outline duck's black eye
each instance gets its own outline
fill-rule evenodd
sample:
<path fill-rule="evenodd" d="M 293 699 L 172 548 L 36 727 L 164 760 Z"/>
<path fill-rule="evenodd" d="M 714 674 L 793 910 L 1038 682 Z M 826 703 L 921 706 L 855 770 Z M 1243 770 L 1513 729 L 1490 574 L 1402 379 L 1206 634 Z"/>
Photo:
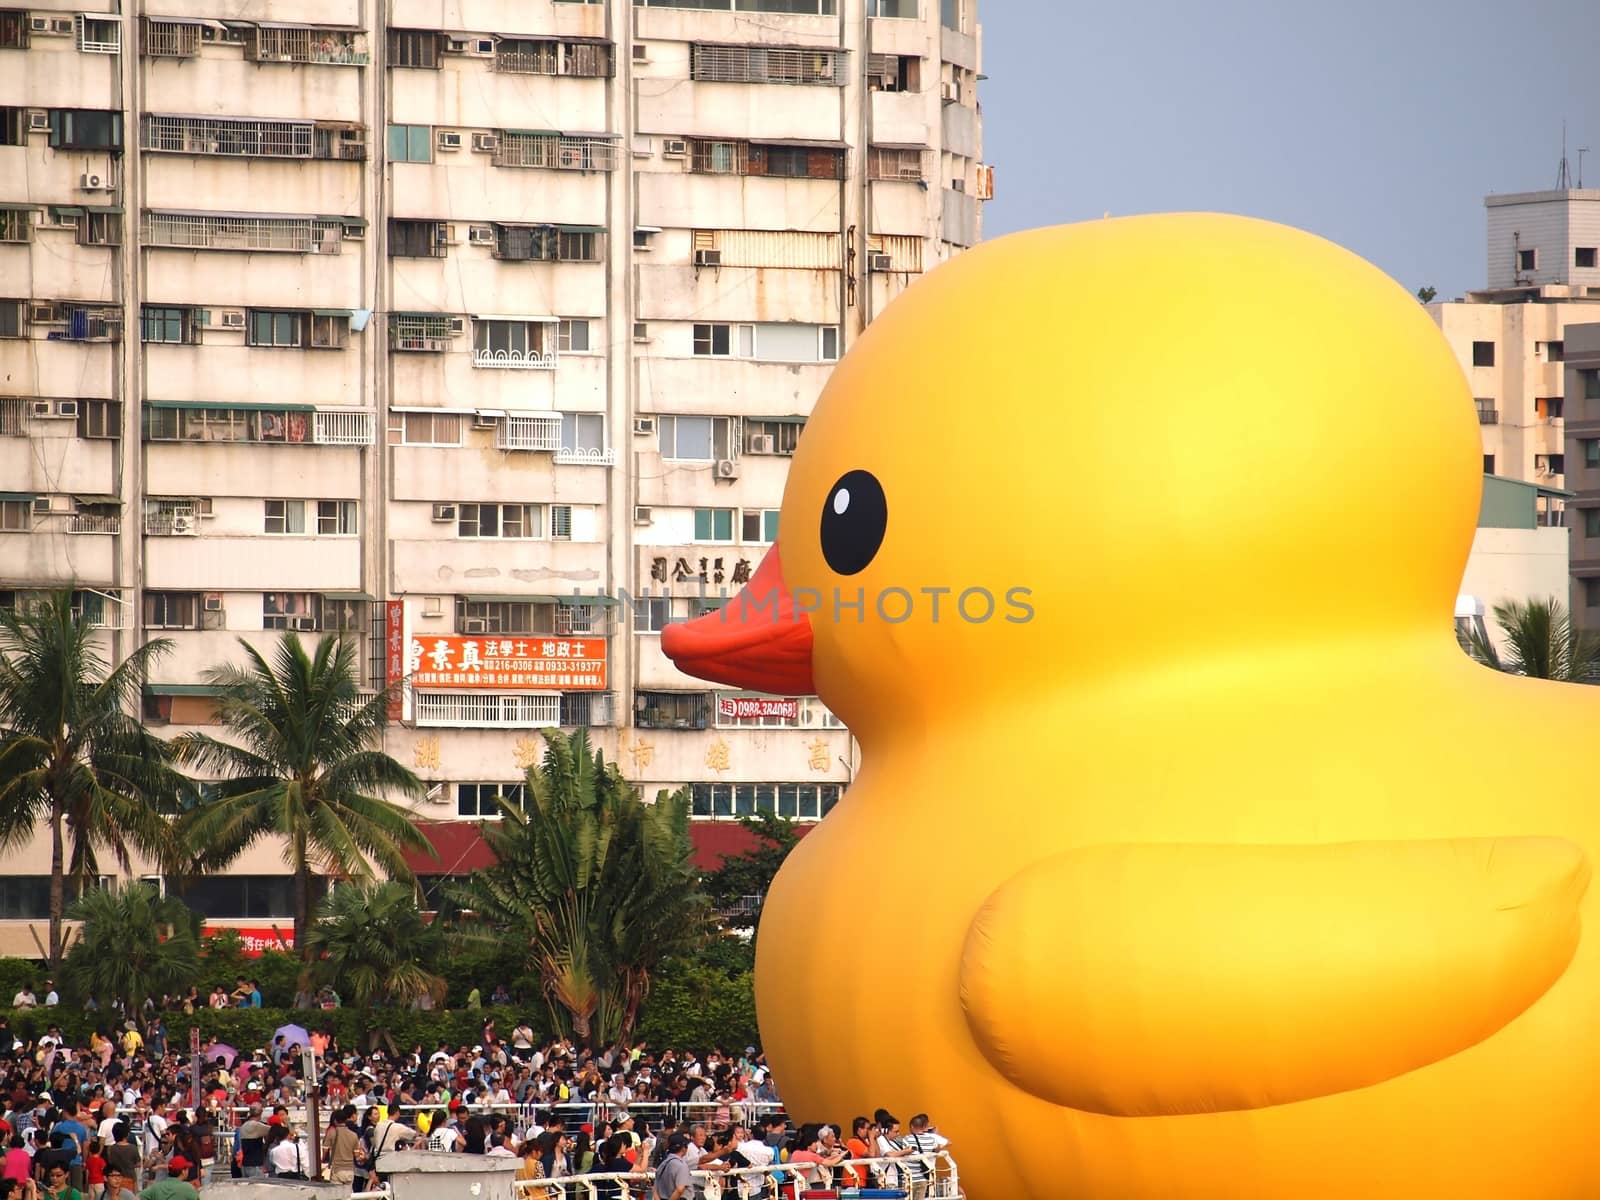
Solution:
<path fill-rule="evenodd" d="M 867 567 L 876 555 L 885 536 L 887 521 L 887 502 L 882 486 L 872 474 L 863 470 L 854 470 L 843 475 L 829 491 L 821 517 L 820 538 L 824 558 L 831 569 L 842 575 L 854 575 Z"/>

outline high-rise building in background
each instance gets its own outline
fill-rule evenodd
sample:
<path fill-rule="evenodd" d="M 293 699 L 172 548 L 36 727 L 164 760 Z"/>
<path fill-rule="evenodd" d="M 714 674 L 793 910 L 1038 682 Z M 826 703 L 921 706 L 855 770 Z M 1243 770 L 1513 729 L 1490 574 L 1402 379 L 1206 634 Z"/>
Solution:
<path fill-rule="evenodd" d="M 145 717 L 176 731 L 212 720 L 203 671 L 287 630 L 358 637 L 372 689 L 404 673 L 413 680 L 386 748 L 433 785 L 421 818 L 469 823 L 515 792 L 547 726 L 583 727 L 646 793 L 690 784 L 707 853 L 725 843 L 726 818 L 767 809 L 808 821 L 829 811 L 855 769 L 852 738 L 815 698 L 737 696 L 686 678 L 661 656 L 657 634 L 747 580 L 773 538 L 789 457 L 833 364 L 878 312 L 923 273 L 978 240 L 993 175 L 982 159 L 976 0 L 609 0 L 391 0 L 138 0 L 121 11 L 0 9 L 0 604 L 69 582 L 112 657 L 156 635 L 176 644 L 144 695 Z M 278 849 L 265 846 L 192 897 L 214 918 L 276 917 L 291 911 Z M 7 855 L 0 919 L 42 916 L 44 859 L 39 846 Z M 472 825 L 435 827 L 448 875 L 482 861 Z"/>

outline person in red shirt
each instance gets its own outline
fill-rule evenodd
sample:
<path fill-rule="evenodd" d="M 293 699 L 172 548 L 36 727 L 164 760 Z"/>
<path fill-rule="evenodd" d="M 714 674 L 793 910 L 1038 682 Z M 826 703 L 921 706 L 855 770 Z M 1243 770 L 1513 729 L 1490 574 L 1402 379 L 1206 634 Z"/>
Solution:
<path fill-rule="evenodd" d="M 852 1133 L 845 1146 L 851 1160 L 871 1159 L 878 1132 L 877 1128 L 867 1117 L 859 1116 L 852 1121 Z M 846 1187 L 863 1188 L 868 1186 L 868 1168 L 846 1166 L 842 1172 Z"/>

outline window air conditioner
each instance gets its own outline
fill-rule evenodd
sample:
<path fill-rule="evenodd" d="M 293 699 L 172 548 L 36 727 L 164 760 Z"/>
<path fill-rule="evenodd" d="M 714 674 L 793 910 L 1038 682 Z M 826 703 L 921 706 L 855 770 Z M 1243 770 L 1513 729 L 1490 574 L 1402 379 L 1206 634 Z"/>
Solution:
<path fill-rule="evenodd" d="M 770 454 L 775 453 L 776 439 L 774 435 L 757 435 L 751 437 L 749 449 L 751 453 Z"/>
<path fill-rule="evenodd" d="M 218 612 L 222 611 L 222 595 L 219 593 L 208 593 L 204 595 L 203 606 L 205 612 Z"/>
<path fill-rule="evenodd" d="M 715 467 L 715 478 L 720 479 L 737 479 L 739 474 L 737 461 L 732 459 L 716 460 Z"/>
<path fill-rule="evenodd" d="M 317 627 L 317 619 L 311 615 L 297 615 L 289 618 L 288 625 L 290 629 L 298 631 L 315 631 Z"/>
<path fill-rule="evenodd" d="M 885 253 L 874 253 L 869 255 L 869 270 L 873 272 L 889 272 L 893 270 L 893 264 L 892 255 Z"/>
<path fill-rule="evenodd" d="M 32 512 L 36 515 L 48 515 L 51 511 L 51 501 L 49 497 L 37 497 L 33 499 L 32 508 Z"/>
<path fill-rule="evenodd" d="M 656 419 L 652 416 L 647 417 L 635 417 L 633 424 L 633 430 L 636 435 L 654 435 L 656 431 Z"/>
<path fill-rule="evenodd" d="M 686 139 L 664 139 L 662 145 L 662 155 L 666 158 L 682 158 L 688 155 L 688 144 Z"/>
<path fill-rule="evenodd" d="M 223 328 L 240 329 L 245 328 L 245 313 L 240 310 L 228 310 L 220 313 L 220 323 Z"/>
<path fill-rule="evenodd" d="M 469 52 L 481 56 L 492 56 L 495 52 L 495 40 L 491 38 L 482 38 L 473 40 L 469 48 Z"/>
<path fill-rule="evenodd" d="M 472 425 L 473 429 L 487 430 L 496 428 L 498 424 L 498 418 L 480 412 L 474 414 Z"/>
<path fill-rule="evenodd" d="M 653 521 L 652 509 L 648 506 L 635 506 L 633 512 L 633 521 L 635 525 L 650 525 Z"/>
<path fill-rule="evenodd" d="M 696 267 L 707 267 L 720 268 L 722 253 L 720 249 L 696 249 L 694 253 L 694 263 Z"/>
<path fill-rule="evenodd" d="M 74 399 L 56 401 L 55 412 L 57 416 L 65 418 L 76 418 L 79 414 L 79 402 Z"/>
<path fill-rule="evenodd" d="M 647 322 L 634 322 L 633 328 L 632 340 L 636 343 L 646 343 L 651 340 Z"/>
<path fill-rule="evenodd" d="M 28 320 L 30 324 L 46 324 L 57 323 L 54 303 L 47 302 L 30 302 L 28 308 Z"/>
<path fill-rule="evenodd" d="M 491 226 L 483 225 L 469 226 L 468 242 L 474 244 L 494 244 L 494 233 Z"/>
<path fill-rule="evenodd" d="M 465 618 L 462 623 L 464 633 L 487 633 L 487 618 Z"/>
<path fill-rule="evenodd" d="M 472 138 L 472 150 L 479 152 L 495 152 L 499 146 L 499 135 L 494 133 L 473 133 Z"/>
<path fill-rule="evenodd" d="M 462 54 L 466 53 L 468 44 L 467 39 L 457 38 L 448 38 L 446 44 L 445 49 L 445 53 Z"/>
<path fill-rule="evenodd" d="M 195 534 L 195 527 L 194 518 L 185 514 L 175 514 L 171 517 L 170 530 L 173 535 L 181 535 L 187 536 Z"/>
<path fill-rule="evenodd" d="M 51 402 L 47 400 L 34 400 L 31 405 L 31 415 L 35 417 L 48 417 L 53 415 L 53 406 Z"/>
<path fill-rule="evenodd" d="M 49 116 L 47 110 L 39 109 L 31 109 L 28 113 L 28 130 L 33 131 L 47 131 L 49 127 Z"/>
<path fill-rule="evenodd" d="M 441 151 L 451 152 L 460 150 L 463 142 L 461 133 L 456 131 L 441 131 L 437 137 L 437 148 Z"/>
<path fill-rule="evenodd" d="M 959 85 L 953 81 L 946 81 L 941 84 L 941 100 L 952 103 L 959 102 L 960 97 Z"/>
<path fill-rule="evenodd" d="M 451 337 L 461 336 L 466 333 L 466 317 L 455 316 L 449 319 L 449 332 Z"/>
<path fill-rule="evenodd" d="M 432 507 L 432 521 L 441 523 L 457 521 L 457 505 L 448 503 L 435 503 Z"/>

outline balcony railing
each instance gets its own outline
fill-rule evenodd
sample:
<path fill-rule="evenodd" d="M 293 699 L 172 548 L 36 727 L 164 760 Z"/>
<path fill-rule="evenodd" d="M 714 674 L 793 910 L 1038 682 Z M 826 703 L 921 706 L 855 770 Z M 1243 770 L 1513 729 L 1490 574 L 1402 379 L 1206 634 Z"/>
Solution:
<path fill-rule="evenodd" d="M 67 533 L 72 534 L 105 534 L 116 535 L 120 533 L 120 515 L 100 515 L 76 513 L 69 517 Z"/>
<path fill-rule="evenodd" d="M 614 466 L 616 461 L 615 449 L 611 448 L 562 448 L 555 452 L 554 463 L 561 465 Z"/>
<path fill-rule="evenodd" d="M 556 354 L 552 352 L 541 352 L 530 348 L 526 350 L 506 349 L 478 349 L 474 351 L 474 367 L 504 369 L 523 369 L 554 370 L 557 364 Z"/>
<path fill-rule="evenodd" d="M 533 416 L 508 416 L 500 421 L 497 432 L 496 444 L 498 448 L 508 450 L 552 451 L 561 449 L 561 421 L 558 414 L 551 417 Z"/>
<path fill-rule="evenodd" d="M 148 211 L 144 214 L 142 236 L 148 246 L 165 248 L 262 252 L 339 254 L 341 250 L 344 222 L 305 217 L 245 216 L 196 213 Z"/>
<path fill-rule="evenodd" d="M 200 524 L 196 505 L 190 504 L 165 506 L 160 509 L 147 510 L 144 515 L 144 531 L 147 536 L 196 536 L 199 532 Z"/>
<path fill-rule="evenodd" d="M 245 60 L 263 63 L 310 63 L 365 66 L 369 60 L 368 51 L 360 47 L 365 41 L 363 36 L 349 31 L 310 27 L 290 28 L 264 26 L 244 31 Z"/>
<path fill-rule="evenodd" d="M 1491 425 L 1498 424 L 1499 414 L 1497 409 L 1480 407 L 1477 411 L 1479 421 L 1481 425 Z"/>
<path fill-rule="evenodd" d="M 362 446 L 374 444 L 374 421 L 372 412 L 363 411 L 339 412 L 319 411 L 314 414 L 313 440 L 316 444 Z"/>
<path fill-rule="evenodd" d="M 505 132 L 502 136 L 492 159 L 494 166 L 587 171 L 613 171 L 617 166 L 617 143 L 613 139 Z"/>

